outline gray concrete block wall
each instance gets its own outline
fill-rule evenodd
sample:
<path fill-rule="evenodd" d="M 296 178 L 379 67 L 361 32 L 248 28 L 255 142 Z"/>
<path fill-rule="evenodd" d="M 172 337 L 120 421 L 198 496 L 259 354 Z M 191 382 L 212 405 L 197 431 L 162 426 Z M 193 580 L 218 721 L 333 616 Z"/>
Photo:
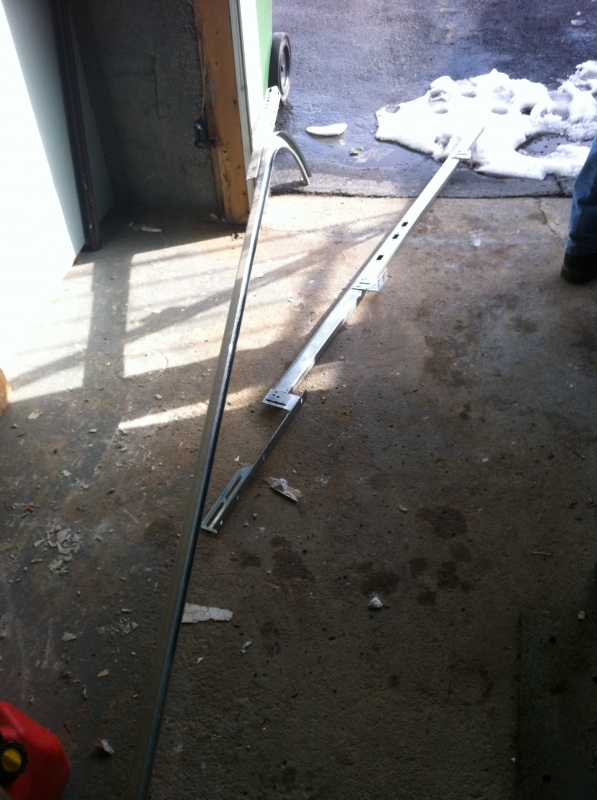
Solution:
<path fill-rule="evenodd" d="M 116 202 L 120 205 L 146 205 L 208 213 L 216 210 L 216 194 L 210 149 L 195 148 L 193 123 L 203 111 L 203 91 L 193 7 L 187 0 L 86 0 L 74 8 L 76 29 L 90 92 Z"/>

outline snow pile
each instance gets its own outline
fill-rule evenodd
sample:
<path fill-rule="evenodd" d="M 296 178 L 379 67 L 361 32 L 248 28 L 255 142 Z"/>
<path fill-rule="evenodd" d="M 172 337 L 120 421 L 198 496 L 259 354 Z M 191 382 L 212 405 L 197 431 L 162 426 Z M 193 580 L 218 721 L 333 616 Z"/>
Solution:
<path fill-rule="evenodd" d="M 392 141 L 442 160 L 448 155 L 461 135 L 484 128 L 472 154 L 477 171 L 494 176 L 542 179 L 548 174 L 564 177 L 575 177 L 585 160 L 597 126 L 597 61 L 587 61 L 577 67 L 576 73 L 551 92 L 542 84 L 523 79 L 514 79 L 494 69 L 490 73 L 465 80 L 455 81 L 447 76 L 436 79 L 425 96 L 400 104 L 396 109 L 382 108 L 377 113 L 378 127 L 376 139 Z M 569 140 L 547 155 L 534 156 L 518 150 L 526 141 L 545 135 L 554 135 Z"/>

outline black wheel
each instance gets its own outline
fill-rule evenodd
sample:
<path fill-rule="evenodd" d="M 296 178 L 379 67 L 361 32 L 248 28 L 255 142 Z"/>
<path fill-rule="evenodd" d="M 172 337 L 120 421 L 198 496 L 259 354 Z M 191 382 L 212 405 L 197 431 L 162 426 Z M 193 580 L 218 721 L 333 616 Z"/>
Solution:
<path fill-rule="evenodd" d="M 269 72 L 269 80 L 268 82 L 270 87 L 277 86 L 279 90 L 282 102 L 286 100 L 289 94 L 290 88 L 291 62 L 291 50 L 289 38 L 286 33 L 280 32 L 273 33 Z"/>

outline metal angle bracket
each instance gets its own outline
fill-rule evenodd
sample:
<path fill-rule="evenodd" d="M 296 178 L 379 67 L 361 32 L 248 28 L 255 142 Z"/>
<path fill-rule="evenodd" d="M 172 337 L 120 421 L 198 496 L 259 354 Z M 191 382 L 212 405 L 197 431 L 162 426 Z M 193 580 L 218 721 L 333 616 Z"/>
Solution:
<path fill-rule="evenodd" d="M 472 146 L 468 147 L 458 148 L 456 150 L 449 154 L 448 158 L 455 159 L 459 161 L 467 161 L 472 159 Z"/>
<path fill-rule="evenodd" d="M 303 405 L 307 393 L 303 391 L 302 395 L 290 395 L 293 399 L 288 411 L 270 439 L 267 445 L 254 463 L 238 469 L 203 520 L 201 526 L 203 530 L 216 535 L 219 529 L 230 512 L 234 503 L 238 498 L 245 484 L 250 480 L 265 461 L 290 423 Z"/>
<path fill-rule="evenodd" d="M 291 393 L 314 365 L 321 354 L 359 303 L 365 292 L 379 292 L 387 280 L 387 266 L 407 237 L 422 213 L 426 210 L 449 179 L 461 160 L 470 156 L 471 150 L 483 129 L 479 128 L 462 136 L 457 140 L 451 153 L 418 197 L 365 263 L 354 280 L 339 297 L 310 339 L 275 386 L 270 390 L 262 402 L 275 407 L 287 408 L 288 399 L 294 397 Z"/>
<path fill-rule="evenodd" d="M 289 411 L 293 410 L 297 402 L 301 401 L 301 396 L 286 392 L 279 389 L 274 389 L 269 391 L 267 395 L 263 398 L 262 403 L 272 407 Z"/>
<path fill-rule="evenodd" d="M 353 290 L 373 292 L 380 292 L 387 280 L 388 275 L 387 268 L 384 267 L 380 274 L 372 281 L 368 276 L 364 276 L 358 279 L 352 286 Z"/>

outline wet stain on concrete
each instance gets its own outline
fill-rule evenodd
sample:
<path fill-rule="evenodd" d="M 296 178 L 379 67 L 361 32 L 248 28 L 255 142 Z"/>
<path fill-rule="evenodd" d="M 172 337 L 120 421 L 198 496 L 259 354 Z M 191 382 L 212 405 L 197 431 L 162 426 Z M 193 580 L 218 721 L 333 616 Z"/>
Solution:
<path fill-rule="evenodd" d="M 431 528 L 432 532 L 441 538 L 447 540 L 467 533 L 467 524 L 464 515 L 459 511 L 450 507 L 423 508 L 418 510 L 416 515 L 426 523 Z"/>
<path fill-rule="evenodd" d="M 520 316 L 515 316 L 512 320 L 512 325 L 515 331 L 519 333 L 527 333 L 525 334 L 535 333 L 538 329 L 537 323 L 532 320 L 526 319 Z"/>
<path fill-rule="evenodd" d="M 376 592 L 383 593 L 392 593 L 396 588 L 400 579 L 398 575 L 394 572 L 389 570 L 381 569 L 370 573 L 362 582 L 361 586 L 363 594 L 368 595 L 372 594 Z"/>
<path fill-rule="evenodd" d="M 457 574 L 457 566 L 455 562 L 451 561 L 447 561 L 442 563 L 437 570 L 437 582 L 438 588 L 445 589 L 455 589 L 461 584 Z"/>
<path fill-rule="evenodd" d="M 308 800 L 332 800 L 335 796 L 334 790 L 331 785 L 327 784 L 323 784 L 316 789 L 308 796 Z"/>
<path fill-rule="evenodd" d="M 547 221 L 544 213 L 540 211 L 535 211 L 527 214 L 527 220 L 537 222 L 543 225 L 547 225 Z"/>
<path fill-rule="evenodd" d="M 288 793 L 293 790 L 294 787 L 297 780 L 297 769 L 283 762 L 280 766 L 276 775 L 273 780 L 273 785 L 274 789 L 281 791 L 284 793 Z"/>
<path fill-rule="evenodd" d="M 271 657 L 277 654 L 281 651 L 281 646 L 278 640 L 280 635 L 277 627 L 272 621 L 268 621 L 260 627 L 260 632 L 263 639 L 263 645 L 267 654 Z"/>
<path fill-rule="evenodd" d="M 427 588 L 417 595 L 417 601 L 419 604 L 424 606 L 435 605 L 437 601 L 437 592 L 432 591 Z"/>
<path fill-rule="evenodd" d="M 415 320 L 427 319 L 431 317 L 433 312 L 431 308 L 427 302 L 421 302 L 417 307 L 415 315 Z"/>
<path fill-rule="evenodd" d="M 424 372 L 438 381 L 453 388 L 462 387 L 466 384 L 461 370 L 455 367 L 455 362 L 464 355 L 464 349 L 461 343 L 451 339 L 426 336 L 425 341 L 427 347 L 431 350 L 431 354 L 425 358 L 423 368 Z"/>
<path fill-rule="evenodd" d="M 519 298 L 516 294 L 508 293 L 499 293 L 487 300 L 486 309 L 493 317 L 501 317 L 507 311 L 513 311 L 517 309 L 520 302 Z"/>
<path fill-rule="evenodd" d="M 451 554 L 455 561 L 459 561 L 470 562 L 472 561 L 470 550 L 464 545 L 460 543 L 453 543 L 449 549 Z"/>
<path fill-rule="evenodd" d="M 246 551 L 242 551 L 240 555 L 240 566 L 245 567 L 261 567 L 261 557 L 253 553 Z"/>
<path fill-rule="evenodd" d="M 591 353 L 597 352 L 597 336 L 594 330 L 584 327 L 579 330 L 577 335 L 578 337 L 572 342 L 575 346 L 583 349 Z"/>
<path fill-rule="evenodd" d="M 460 419 L 465 420 L 471 419 L 470 418 L 471 407 L 469 403 L 465 403 L 462 408 L 458 415 Z"/>
<path fill-rule="evenodd" d="M 480 668 L 480 675 L 485 681 L 485 687 L 483 691 L 481 696 L 483 700 L 489 698 L 493 691 L 495 685 L 493 680 L 487 676 L 487 668 Z"/>
<path fill-rule="evenodd" d="M 415 578 L 420 576 L 426 572 L 428 568 L 429 563 L 426 558 L 414 558 L 409 561 L 409 565 L 411 577 Z"/>
<path fill-rule="evenodd" d="M 163 517 L 151 521 L 146 527 L 144 533 L 144 538 L 149 542 L 159 547 L 162 547 L 168 544 L 174 544 L 175 537 L 178 529 L 171 519 Z"/>
<path fill-rule="evenodd" d="M 290 579 L 313 580 L 312 572 L 307 568 L 299 554 L 291 550 L 282 549 L 276 552 L 273 557 L 273 561 L 274 567 L 272 571 L 272 575 L 276 580 L 281 581 Z"/>

